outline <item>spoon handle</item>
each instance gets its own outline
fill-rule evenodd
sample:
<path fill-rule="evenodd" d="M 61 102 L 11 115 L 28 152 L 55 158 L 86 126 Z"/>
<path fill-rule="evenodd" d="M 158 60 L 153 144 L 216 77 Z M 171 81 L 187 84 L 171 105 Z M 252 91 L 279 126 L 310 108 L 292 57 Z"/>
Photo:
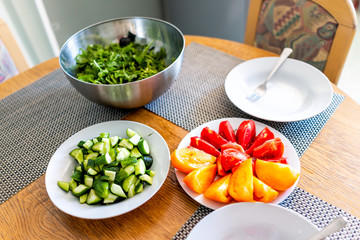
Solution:
<path fill-rule="evenodd" d="M 284 48 L 275 66 L 271 72 L 268 76 L 266 80 L 268 81 L 279 68 L 284 62 L 287 58 L 293 51 L 291 48 Z"/>
<path fill-rule="evenodd" d="M 319 240 L 324 238 L 328 236 L 333 233 L 338 231 L 346 226 L 347 222 L 344 217 L 340 217 L 336 218 L 329 224 L 320 231 L 308 239 L 309 240 Z"/>

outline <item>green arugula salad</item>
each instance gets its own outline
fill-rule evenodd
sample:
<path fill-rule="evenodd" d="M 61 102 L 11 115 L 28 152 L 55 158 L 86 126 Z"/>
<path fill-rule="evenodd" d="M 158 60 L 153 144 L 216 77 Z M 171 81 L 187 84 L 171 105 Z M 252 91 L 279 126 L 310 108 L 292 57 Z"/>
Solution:
<path fill-rule="evenodd" d="M 135 35 L 130 32 L 128 36 L 120 38 L 119 43 L 114 43 L 104 46 L 96 44 L 87 46 L 86 50 L 80 49 L 81 52 L 75 58 L 76 64 L 75 68 L 76 76 L 79 80 L 95 84 L 104 84 L 108 85 L 113 84 L 121 84 L 128 83 L 147 78 L 163 70 L 167 67 L 165 62 L 166 56 L 166 52 L 164 48 L 160 48 L 160 50 L 156 52 L 152 42 L 148 44 L 135 43 Z"/>

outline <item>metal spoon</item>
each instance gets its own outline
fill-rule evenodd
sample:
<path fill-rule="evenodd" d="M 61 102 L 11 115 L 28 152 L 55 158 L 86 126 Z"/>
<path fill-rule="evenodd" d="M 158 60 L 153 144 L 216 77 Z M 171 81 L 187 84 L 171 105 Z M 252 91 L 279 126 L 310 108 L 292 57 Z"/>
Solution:
<path fill-rule="evenodd" d="M 319 240 L 323 239 L 331 234 L 336 232 L 345 227 L 347 223 L 347 220 L 343 217 L 340 217 L 336 218 L 330 223 L 320 231 L 308 239 L 309 240 Z"/>

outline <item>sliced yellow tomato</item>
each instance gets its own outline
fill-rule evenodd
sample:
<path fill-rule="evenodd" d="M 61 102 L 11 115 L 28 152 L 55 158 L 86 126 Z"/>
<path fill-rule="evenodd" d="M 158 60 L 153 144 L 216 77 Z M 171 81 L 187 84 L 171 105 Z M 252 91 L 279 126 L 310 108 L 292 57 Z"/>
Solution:
<path fill-rule="evenodd" d="M 231 173 L 222 177 L 211 183 L 209 187 L 203 193 L 206 198 L 216 201 L 224 203 L 229 203 L 232 201 L 232 197 L 229 195 L 228 190 L 229 183 L 231 175 Z"/>
<path fill-rule="evenodd" d="M 232 174 L 231 178 L 230 179 L 228 191 L 231 197 L 235 199 L 236 201 L 245 202 L 249 202 L 254 201 L 253 198 L 253 180 L 252 161 L 251 159 L 247 159 L 241 163 L 240 164 Z"/>
<path fill-rule="evenodd" d="M 254 199 L 257 201 L 268 203 L 274 201 L 278 195 L 278 192 L 270 187 L 254 176 L 253 178 L 254 194 Z"/>
<path fill-rule="evenodd" d="M 217 171 L 217 167 L 216 164 L 213 164 L 209 166 L 205 166 L 194 170 L 184 177 L 183 181 L 189 188 L 198 193 L 203 193 L 215 179 Z"/>
<path fill-rule="evenodd" d="M 171 155 L 171 159 L 173 167 L 185 173 L 189 173 L 196 169 L 214 164 L 216 160 L 216 157 L 195 148 L 184 148 L 180 149 L 176 149 Z"/>
<path fill-rule="evenodd" d="M 294 168 L 287 164 L 280 163 L 274 162 L 270 162 L 258 159 L 256 160 L 255 169 L 257 177 L 263 182 L 268 185 L 274 189 L 279 191 L 283 191 L 291 187 L 296 181 L 299 176 L 299 172 L 294 169 Z"/>

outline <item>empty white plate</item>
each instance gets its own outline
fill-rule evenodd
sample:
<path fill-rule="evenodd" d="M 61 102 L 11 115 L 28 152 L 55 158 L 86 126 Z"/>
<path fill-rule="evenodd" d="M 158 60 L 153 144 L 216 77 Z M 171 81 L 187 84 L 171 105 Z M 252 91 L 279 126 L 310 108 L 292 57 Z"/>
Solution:
<path fill-rule="evenodd" d="M 264 81 L 278 60 L 278 57 L 264 57 L 243 62 L 232 69 L 227 76 L 225 82 L 225 90 L 228 97 L 234 105 L 243 111 L 255 117 L 271 121 L 286 122 L 302 120 L 312 117 L 320 113 L 328 107 L 332 99 L 333 91 L 331 84 L 327 77 L 320 71 L 314 67 L 304 62 L 293 59 L 287 59 L 278 71 L 269 81 L 267 87 L 267 91 L 264 96 L 255 102 L 249 101 L 246 97 L 256 86 Z"/>
<path fill-rule="evenodd" d="M 214 211 L 201 220 L 193 229 L 188 236 L 187 240 L 203 239 L 212 240 L 230 240 L 234 239 L 249 240 L 300 240 L 307 239 L 318 231 L 318 228 L 307 219 L 299 214 L 293 211 L 274 204 L 254 203 L 236 203 L 219 209 Z"/>

